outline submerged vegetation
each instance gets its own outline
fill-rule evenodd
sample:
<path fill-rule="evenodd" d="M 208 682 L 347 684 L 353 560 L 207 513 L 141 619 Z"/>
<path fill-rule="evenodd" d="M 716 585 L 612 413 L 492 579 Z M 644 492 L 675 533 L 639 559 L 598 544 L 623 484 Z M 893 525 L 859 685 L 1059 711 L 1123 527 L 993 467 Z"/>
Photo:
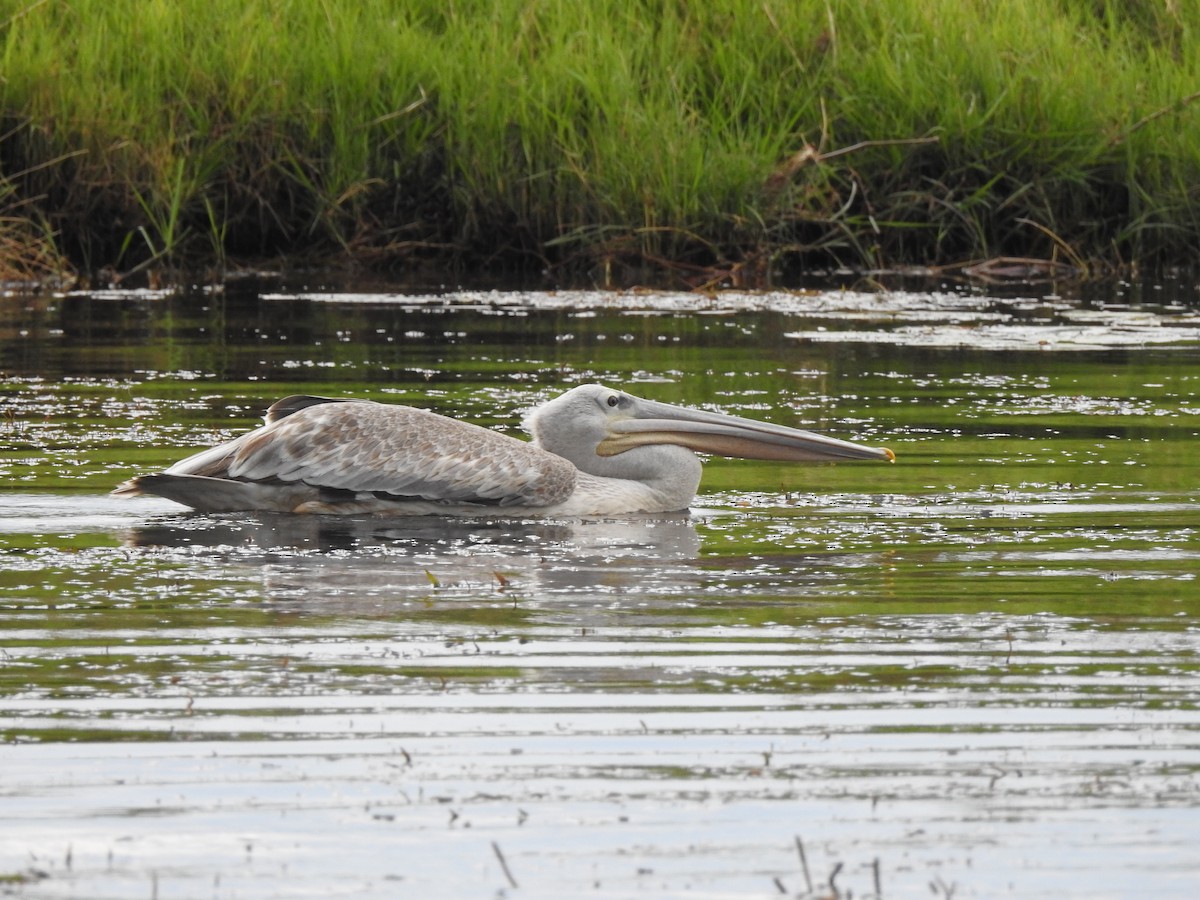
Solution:
<path fill-rule="evenodd" d="M 716 0 L 706 3 L 538 0 L 0 0 L 0 274 L 10 276 L 74 266 L 119 273 L 301 253 L 395 268 L 428 261 L 509 267 L 592 267 L 619 280 L 622 265 L 663 264 L 703 281 L 714 276 L 754 283 L 779 266 L 955 264 L 1015 255 L 1086 267 L 1183 260 L 1200 241 L 1200 40 L 1200 0 L 880 0 Z"/>

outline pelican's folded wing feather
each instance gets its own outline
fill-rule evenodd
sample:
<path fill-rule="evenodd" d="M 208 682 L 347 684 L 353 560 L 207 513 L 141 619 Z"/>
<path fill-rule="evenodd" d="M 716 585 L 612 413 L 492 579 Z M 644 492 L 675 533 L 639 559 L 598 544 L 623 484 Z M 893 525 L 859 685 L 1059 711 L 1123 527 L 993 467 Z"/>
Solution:
<path fill-rule="evenodd" d="M 477 502 L 503 505 L 546 506 L 565 500 L 574 490 L 576 469 L 569 461 L 527 443 L 478 426 L 414 408 L 363 401 L 323 402 L 301 408 L 227 444 L 192 456 L 168 470 L 173 474 L 199 474 L 259 482 L 300 482 L 319 487 L 455 502 Z"/>

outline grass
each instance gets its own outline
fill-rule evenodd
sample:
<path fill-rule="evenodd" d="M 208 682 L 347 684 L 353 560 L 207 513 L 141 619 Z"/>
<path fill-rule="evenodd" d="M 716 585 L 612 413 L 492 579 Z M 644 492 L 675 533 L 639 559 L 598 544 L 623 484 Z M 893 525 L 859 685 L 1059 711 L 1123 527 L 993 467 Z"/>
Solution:
<path fill-rule="evenodd" d="M 1196 199 L 1200 177 L 1200 0 L 880 0 L 715 0 L 709 3 L 540 0 L 318 0 L 0 0 L 0 247 L 27 237 L 38 264 L 133 270 L 280 254 L 320 254 L 390 267 L 428 260 L 481 266 L 593 268 L 612 273 L 646 261 L 705 279 L 760 281 L 781 265 L 874 267 L 953 263 L 1015 255 L 1068 262 L 1077 268 L 1188 260 L 1200 236 Z"/>
<path fill-rule="evenodd" d="M 22 197 L 15 183 L 0 170 L 0 281 L 41 281 L 68 270 L 69 264 L 59 253 L 53 232 L 47 224 L 44 212 L 40 209 L 37 197 Z"/>

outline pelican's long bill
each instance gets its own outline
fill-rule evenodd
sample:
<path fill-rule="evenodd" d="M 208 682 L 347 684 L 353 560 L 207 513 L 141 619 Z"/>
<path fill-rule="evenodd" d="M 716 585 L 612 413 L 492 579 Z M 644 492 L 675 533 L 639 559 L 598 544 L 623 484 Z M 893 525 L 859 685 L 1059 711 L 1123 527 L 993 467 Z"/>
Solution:
<path fill-rule="evenodd" d="M 655 401 L 639 400 L 636 417 L 614 418 L 609 425 L 609 434 L 595 449 L 599 456 L 614 456 L 637 446 L 668 443 L 680 445 L 694 451 L 730 457 L 780 461 L 817 461 L 847 459 L 869 459 L 894 461 L 895 455 L 890 449 L 863 445 L 803 430 L 745 418 L 680 407 Z"/>

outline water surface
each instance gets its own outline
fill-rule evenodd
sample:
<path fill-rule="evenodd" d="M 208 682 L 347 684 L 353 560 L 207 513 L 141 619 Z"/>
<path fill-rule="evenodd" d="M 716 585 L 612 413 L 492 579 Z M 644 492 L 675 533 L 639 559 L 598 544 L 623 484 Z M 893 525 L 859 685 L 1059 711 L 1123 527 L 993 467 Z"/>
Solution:
<path fill-rule="evenodd" d="M 912 294 L 356 294 L 245 290 L 6 297 L 0 300 L 0 478 L 0 884 L 26 897 L 633 896 L 861 896 L 1192 897 L 1200 872 L 1200 643 L 1197 317 L 1190 297 Z M 714 460 L 691 514 L 587 521 L 323 519 L 260 515 L 197 516 L 165 501 L 109 499 L 112 485 L 251 427 L 273 398 L 301 391 L 412 403 L 517 434 L 522 411 L 587 379 L 643 394 L 891 445 L 898 463 L 801 466 Z"/>

